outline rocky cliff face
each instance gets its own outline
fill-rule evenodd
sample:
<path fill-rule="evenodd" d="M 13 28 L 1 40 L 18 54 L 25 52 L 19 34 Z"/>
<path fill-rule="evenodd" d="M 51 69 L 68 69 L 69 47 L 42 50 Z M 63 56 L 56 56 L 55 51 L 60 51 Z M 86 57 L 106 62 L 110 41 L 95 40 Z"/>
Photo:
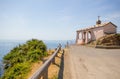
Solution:
<path fill-rule="evenodd" d="M 109 34 L 111 35 L 107 35 L 100 38 L 96 41 L 96 45 L 102 45 L 109 46 L 113 45 L 120 46 L 120 34 Z"/>

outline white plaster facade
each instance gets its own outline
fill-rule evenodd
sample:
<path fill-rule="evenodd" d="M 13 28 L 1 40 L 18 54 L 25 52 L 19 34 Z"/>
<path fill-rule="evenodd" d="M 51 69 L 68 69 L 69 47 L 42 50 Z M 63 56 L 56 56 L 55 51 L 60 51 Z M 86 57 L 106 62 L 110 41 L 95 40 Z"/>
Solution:
<path fill-rule="evenodd" d="M 92 26 L 92 27 L 79 30 L 75 31 L 77 32 L 76 37 L 76 44 L 86 44 L 92 41 L 99 39 L 101 37 L 106 35 L 107 34 L 115 34 L 116 32 L 117 26 L 111 22 L 103 23 L 102 24 L 100 20 L 98 20 L 96 24 L 97 25 Z"/>

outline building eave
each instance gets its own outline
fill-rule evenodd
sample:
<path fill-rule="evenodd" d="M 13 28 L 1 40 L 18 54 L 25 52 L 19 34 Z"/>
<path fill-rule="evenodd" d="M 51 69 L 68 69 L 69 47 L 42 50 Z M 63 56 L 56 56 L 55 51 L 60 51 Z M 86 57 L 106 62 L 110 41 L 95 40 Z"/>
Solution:
<path fill-rule="evenodd" d="M 97 28 L 105 27 L 106 25 L 111 24 L 117 28 L 117 26 L 111 22 L 106 22 L 108 23 L 104 23 L 99 25 L 95 25 L 88 28 L 78 30 L 75 32 L 85 31 Z"/>

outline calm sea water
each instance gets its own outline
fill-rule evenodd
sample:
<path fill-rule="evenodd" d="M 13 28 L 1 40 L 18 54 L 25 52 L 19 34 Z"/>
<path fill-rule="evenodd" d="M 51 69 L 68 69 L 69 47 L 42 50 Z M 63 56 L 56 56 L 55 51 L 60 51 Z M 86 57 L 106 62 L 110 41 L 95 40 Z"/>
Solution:
<path fill-rule="evenodd" d="M 23 44 L 27 41 L 19 41 L 7 40 L 3 40 L 5 41 L 0 41 L 0 76 L 3 74 L 4 70 L 3 69 L 3 65 L 2 60 L 3 56 L 10 52 L 10 50 L 14 48 L 14 47 L 20 45 L 18 44 Z M 47 49 L 53 49 L 57 47 L 59 43 L 62 44 L 63 49 L 65 45 L 66 45 L 67 41 L 59 40 L 44 40 L 44 42 L 47 46 Z M 72 41 L 70 40 L 67 42 L 74 43 L 73 39 Z"/>

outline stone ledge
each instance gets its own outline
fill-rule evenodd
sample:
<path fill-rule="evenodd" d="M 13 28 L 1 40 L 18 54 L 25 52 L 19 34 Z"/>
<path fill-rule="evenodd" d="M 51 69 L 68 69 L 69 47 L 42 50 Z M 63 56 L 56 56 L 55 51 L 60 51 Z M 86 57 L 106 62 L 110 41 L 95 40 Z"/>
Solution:
<path fill-rule="evenodd" d="M 108 46 L 96 45 L 95 48 L 99 48 L 106 49 L 120 49 L 120 46 Z"/>

